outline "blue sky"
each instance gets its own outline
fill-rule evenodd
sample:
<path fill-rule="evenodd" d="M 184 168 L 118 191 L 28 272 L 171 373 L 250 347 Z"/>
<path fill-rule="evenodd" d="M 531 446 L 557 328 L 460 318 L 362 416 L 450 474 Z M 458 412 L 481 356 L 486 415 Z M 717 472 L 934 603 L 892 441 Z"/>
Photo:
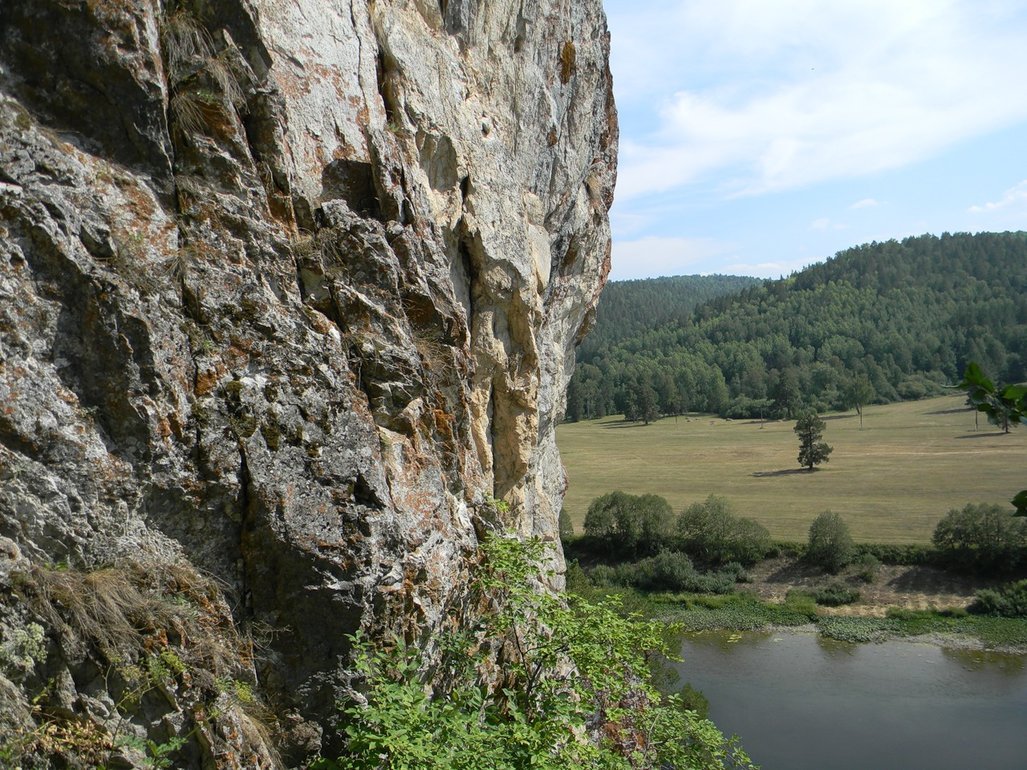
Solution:
<path fill-rule="evenodd" d="M 1021 0 L 604 0 L 612 36 L 612 65 L 621 126 L 619 178 L 613 211 L 613 280 L 701 272 L 779 277 L 860 243 L 930 233 L 1027 229 L 1027 4 Z"/>

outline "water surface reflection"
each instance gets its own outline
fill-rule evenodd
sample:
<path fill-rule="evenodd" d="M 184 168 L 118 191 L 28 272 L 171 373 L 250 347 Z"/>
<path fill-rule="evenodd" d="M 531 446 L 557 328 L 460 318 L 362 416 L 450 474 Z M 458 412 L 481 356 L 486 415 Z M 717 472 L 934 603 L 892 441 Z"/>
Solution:
<path fill-rule="evenodd" d="M 1027 661 L 1024 657 L 990 652 L 945 649 L 934 645 L 901 641 L 855 645 L 801 633 L 759 633 L 706 632 L 685 637 L 681 652 L 684 662 L 675 666 L 682 679 L 705 693 L 711 704 L 710 716 L 726 733 L 737 733 L 754 760 L 766 770 L 1007 770 L 1027 767 Z"/>

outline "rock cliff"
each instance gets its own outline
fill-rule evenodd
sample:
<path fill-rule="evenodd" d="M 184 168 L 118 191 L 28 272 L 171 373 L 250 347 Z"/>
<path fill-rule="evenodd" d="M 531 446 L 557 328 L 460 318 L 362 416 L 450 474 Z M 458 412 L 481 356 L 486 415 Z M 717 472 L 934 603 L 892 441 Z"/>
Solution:
<path fill-rule="evenodd" d="M 330 736 L 335 701 L 346 684 L 347 634 L 358 630 L 420 638 L 462 617 L 468 563 L 483 532 L 501 528 L 554 540 L 564 480 L 554 439 L 576 343 L 587 329 L 607 270 L 617 134 L 601 0 L 0 0 L 0 751 L 31 766 L 141 765 L 147 753 L 174 749 L 182 767 L 275 767 L 303 765 Z"/>

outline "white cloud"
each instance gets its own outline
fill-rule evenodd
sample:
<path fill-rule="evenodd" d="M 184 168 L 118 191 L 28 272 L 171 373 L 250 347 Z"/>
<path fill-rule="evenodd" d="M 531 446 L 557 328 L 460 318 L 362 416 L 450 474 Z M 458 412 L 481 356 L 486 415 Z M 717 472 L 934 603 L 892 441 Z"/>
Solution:
<path fill-rule="evenodd" d="M 752 195 L 897 168 L 927 158 L 962 140 L 1027 120 L 1027 99 L 1019 98 L 1021 73 L 1027 69 L 1027 23 L 1009 23 L 1018 5 L 1010 0 L 833 0 L 779 0 L 771 4 L 739 0 L 659 0 L 647 6 L 626 0 L 608 0 L 614 44 L 614 76 L 626 125 L 649 125 L 644 137 L 623 143 L 618 197 L 628 200 L 717 179 L 721 195 Z"/>
<path fill-rule="evenodd" d="M 865 198 L 850 205 L 849 208 L 855 210 L 867 208 L 871 208 L 879 206 L 880 204 L 876 199 L 870 198 Z"/>
<path fill-rule="evenodd" d="M 613 246 L 611 279 L 622 280 L 659 275 L 680 275 L 685 274 L 719 272 L 713 265 L 714 260 L 721 260 L 732 253 L 732 246 L 707 238 L 695 238 L 649 236 L 634 240 L 615 240 Z"/>
<path fill-rule="evenodd" d="M 989 213 L 1016 207 L 1023 206 L 1027 207 L 1027 180 L 1024 180 L 1015 186 L 1007 190 L 999 200 L 969 207 L 968 211 L 975 214 Z"/>

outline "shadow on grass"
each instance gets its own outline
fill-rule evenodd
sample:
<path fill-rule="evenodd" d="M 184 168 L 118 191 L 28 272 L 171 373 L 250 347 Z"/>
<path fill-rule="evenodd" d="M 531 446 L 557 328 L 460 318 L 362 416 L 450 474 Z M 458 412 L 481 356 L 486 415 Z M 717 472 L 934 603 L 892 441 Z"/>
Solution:
<path fill-rule="evenodd" d="M 812 580 L 831 576 L 826 574 L 822 568 L 807 564 L 799 559 L 788 563 L 774 571 L 765 578 L 766 582 L 771 583 L 800 584 L 808 583 Z"/>
<path fill-rule="evenodd" d="M 978 432 L 960 435 L 954 438 L 962 440 L 965 439 L 973 439 L 993 437 L 1008 435 L 999 430 L 994 431 Z"/>
<path fill-rule="evenodd" d="M 750 474 L 754 477 L 758 478 L 775 477 L 800 474 L 806 474 L 811 472 L 804 468 L 799 468 L 797 469 L 784 469 L 772 471 L 757 471 Z M 812 469 L 816 471 L 820 469 Z"/>
<path fill-rule="evenodd" d="M 949 409 L 932 411 L 925 414 L 930 415 L 942 415 L 963 413 L 972 414 L 973 410 L 969 407 L 958 407 Z"/>
<path fill-rule="evenodd" d="M 845 420 L 854 419 L 859 416 L 856 414 L 839 414 L 835 415 L 821 416 L 820 419 L 824 421 L 830 421 Z"/>
<path fill-rule="evenodd" d="M 628 421 L 623 421 L 606 423 L 602 423 L 601 427 L 605 429 L 615 429 L 630 428 L 645 427 L 648 425 L 641 421 Z"/>
<path fill-rule="evenodd" d="M 910 593 L 937 594 L 941 593 L 971 595 L 979 588 L 1000 584 L 998 580 L 979 577 L 961 576 L 932 566 L 914 566 L 888 581 L 887 585 L 897 592 Z"/>

